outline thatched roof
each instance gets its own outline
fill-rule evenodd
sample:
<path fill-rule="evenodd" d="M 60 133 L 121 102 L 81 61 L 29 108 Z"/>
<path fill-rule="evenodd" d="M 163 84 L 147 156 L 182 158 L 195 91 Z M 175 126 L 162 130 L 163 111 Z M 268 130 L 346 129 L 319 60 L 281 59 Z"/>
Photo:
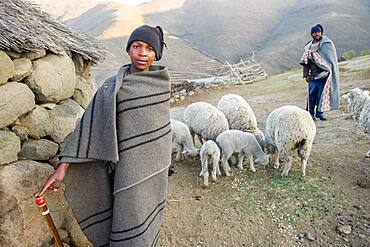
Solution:
<path fill-rule="evenodd" d="M 106 53 L 98 41 L 86 35 L 76 31 L 56 20 L 30 3 L 20 0 L 0 0 L 0 49 L 14 51 L 19 53 L 33 51 L 43 48 L 53 53 L 57 54 L 74 52 L 80 55 L 85 59 L 96 63 L 103 60 Z"/>

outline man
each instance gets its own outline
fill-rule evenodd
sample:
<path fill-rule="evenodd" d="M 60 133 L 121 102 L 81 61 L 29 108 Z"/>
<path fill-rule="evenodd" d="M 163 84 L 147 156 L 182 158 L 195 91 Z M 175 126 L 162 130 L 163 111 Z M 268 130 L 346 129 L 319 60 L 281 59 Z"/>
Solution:
<path fill-rule="evenodd" d="M 303 76 L 309 85 L 307 104 L 307 109 L 310 113 L 313 119 L 318 118 L 323 121 L 327 120 L 324 116 L 323 112 L 339 108 L 340 103 L 339 88 L 339 73 L 336 50 L 332 41 L 327 37 L 323 35 L 323 28 L 319 23 L 311 28 L 311 32 L 312 40 L 306 44 L 300 63 L 303 67 Z"/>

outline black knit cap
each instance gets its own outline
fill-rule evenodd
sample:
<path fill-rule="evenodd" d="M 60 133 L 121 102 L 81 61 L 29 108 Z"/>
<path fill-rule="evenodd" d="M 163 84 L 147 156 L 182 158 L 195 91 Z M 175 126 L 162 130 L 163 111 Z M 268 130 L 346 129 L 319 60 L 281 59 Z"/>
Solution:
<path fill-rule="evenodd" d="M 163 46 L 167 44 L 164 43 L 164 37 L 162 28 L 159 26 L 153 27 L 146 25 L 142 25 L 134 30 L 131 34 L 127 42 L 126 51 L 128 52 L 132 42 L 137 41 L 142 41 L 150 45 L 154 50 L 156 55 L 156 59 L 157 61 L 161 59 L 163 50 Z"/>
<path fill-rule="evenodd" d="M 323 35 L 323 29 L 322 25 L 318 24 L 314 26 L 311 28 L 311 34 L 315 33 L 316 32 L 321 32 Z"/>

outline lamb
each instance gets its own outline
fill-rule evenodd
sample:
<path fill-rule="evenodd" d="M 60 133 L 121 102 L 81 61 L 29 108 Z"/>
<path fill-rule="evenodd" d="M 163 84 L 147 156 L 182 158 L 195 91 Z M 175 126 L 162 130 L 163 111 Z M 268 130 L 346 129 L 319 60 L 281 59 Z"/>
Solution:
<path fill-rule="evenodd" d="M 301 175 L 305 177 L 307 162 L 311 152 L 312 146 L 316 132 L 316 126 L 310 114 L 306 111 L 296 106 L 288 105 L 276 109 L 270 113 L 267 119 L 265 136 L 266 138 L 266 149 L 269 154 L 277 154 L 274 166 L 275 170 L 279 168 L 279 157 L 283 158 L 285 162 L 285 166 L 281 175 L 282 177 L 287 176 L 291 167 L 291 161 L 292 151 L 296 150 L 301 160 Z"/>
<path fill-rule="evenodd" d="M 214 182 L 217 178 L 217 174 L 219 177 L 221 174 L 219 166 L 220 154 L 220 150 L 216 143 L 211 140 L 207 140 L 202 146 L 200 150 L 200 157 L 202 169 L 199 176 L 203 176 L 203 183 L 205 187 L 208 187 L 208 179 L 209 175 L 208 168 L 208 163 L 212 162 L 213 166 L 211 175 Z"/>
<path fill-rule="evenodd" d="M 370 98 L 369 91 L 367 90 L 362 90 L 358 88 L 354 88 L 341 97 L 347 99 L 349 111 L 353 113 L 354 119 L 358 121 L 359 128 L 365 132 L 370 134 Z M 370 158 L 370 148 L 366 155 L 366 157 Z"/>
<path fill-rule="evenodd" d="M 255 115 L 253 111 L 247 102 L 240 96 L 236 94 L 228 94 L 223 96 L 222 96 L 218 103 L 217 108 L 222 112 L 223 112 L 228 121 L 230 129 L 240 130 L 245 132 L 249 132 L 255 135 L 256 138 L 262 149 L 264 149 L 264 145 L 265 139 L 263 132 L 257 128 L 257 121 Z"/>
<path fill-rule="evenodd" d="M 249 158 L 250 166 L 250 170 L 253 172 L 257 171 L 254 166 L 254 162 L 265 166 L 268 164 L 269 158 L 263 151 L 255 137 L 252 133 L 245 132 L 238 130 L 226 130 L 217 137 L 216 142 L 219 146 L 222 152 L 221 164 L 223 169 L 226 176 L 230 176 L 230 167 L 228 161 L 232 154 L 237 153 L 239 162 L 238 163 L 238 168 L 243 169 L 243 157 L 246 156 Z"/>
<path fill-rule="evenodd" d="M 171 125 L 172 137 L 172 142 L 175 146 L 177 151 L 176 160 L 179 161 L 184 159 L 184 155 L 194 157 L 198 155 L 198 152 L 194 146 L 191 135 L 189 129 L 187 125 L 179 121 L 172 119 L 170 121 Z"/>
<path fill-rule="evenodd" d="M 184 119 L 185 123 L 189 126 L 190 132 L 193 138 L 194 143 L 194 135 L 197 134 L 202 145 L 203 143 L 202 138 L 205 140 L 211 140 L 215 141 L 218 135 L 224 131 L 229 129 L 228 121 L 222 112 L 215 107 L 208 103 L 202 102 L 197 102 L 189 105 L 185 110 L 184 115 Z"/>

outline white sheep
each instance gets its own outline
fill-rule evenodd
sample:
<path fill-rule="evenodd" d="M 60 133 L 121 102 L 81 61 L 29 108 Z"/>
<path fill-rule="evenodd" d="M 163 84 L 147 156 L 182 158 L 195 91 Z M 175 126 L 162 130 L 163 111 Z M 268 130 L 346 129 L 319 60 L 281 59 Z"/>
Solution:
<path fill-rule="evenodd" d="M 277 154 L 274 166 L 275 170 L 279 168 L 279 158 L 283 158 L 285 162 L 285 166 L 280 176 L 287 176 L 291 166 L 292 152 L 296 149 L 301 160 L 301 168 L 302 176 L 306 176 L 306 166 L 311 152 L 312 146 L 316 132 L 316 126 L 310 114 L 306 111 L 296 106 L 288 105 L 276 109 L 270 113 L 267 119 L 265 136 L 266 140 L 266 150 L 271 154 Z"/>
<path fill-rule="evenodd" d="M 238 130 L 227 130 L 222 133 L 217 137 L 216 141 L 222 152 L 221 164 L 226 176 L 230 176 L 230 167 L 228 161 L 232 154 L 238 154 L 238 168 L 243 170 L 243 160 L 244 156 L 248 157 L 250 164 L 250 171 L 255 172 L 254 162 L 265 166 L 268 164 L 269 158 L 263 151 L 254 135 L 251 133 L 245 132 Z"/>
<path fill-rule="evenodd" d="M 240 130 L 245 132 L 249 132 L 255 135 L 256 138 L 262 149 L 264 149 L 264 145 L 265 139 L 263 132 L 257 128 L 257 122 L 256 117 L 252 109 L 245 99 L 240 96 L 236 94 L 229 94 L 222 96 L 218 103 L 217 108 L 222 111 L 227 119 L 229 124 L 229 128 L 232 129 Z"/>
<path fill-rule="evenodd" d="M 358 88 L 354 88 L 342 96 L 343 98 L 347 99 L 348 104 L 348 108 L 351 113 L 353 113 L 354 119 L 358 121 L 359 128 L 365 132 L 370 134 L 370 98 L 369 91 L 367 90 L 362 90 Z M 366 157 L 370 158 L 370 148 L 366 155 Z"/>
<path fill-rule="evenodd" d="M 200 150 L 200 155 L 201 165 L 202 169 L 199 176 L 203 176 L 204 184 L 205 187 L 208 187 L 208 176 L 209 178 L 208 164 L 212 162 L 213 166 L 211 175 L 214 182 L 217 178 L 217 174 L 219 177 L 221 174 L 219 166 L 220 154 L 220 150 L 216 143 L 211 140 L 207 140 L 202 146 Z"/>
<path fill-rule="evenodd" d="M 342 96 L 343 98 L 347 100 L 348 104 L 348 109 L 353 115 L 354 120 L 359 121 L 360 115 L 364 106 L 364 104 L 368 101 L 370 97 L 369 95 L 369 91 L 365 90 L 362 90 L 358 88 L 355 88 L 350 90 Z"/>
<path fill-rule="evenodd" d="M 184 155 L 192 157 L 198 156 L 198 152 L 194 146 L 191 135 L 189 129 L 187 125 L 179 121 L 172 119 L 169 121 L 171 122 L 172 142 L 175 146 L 177 151 L 176 159 L 177 161 L 182 160 L 183 160 L 184 156 Z"/>
<path fill-rule="evenodd" d="M 203 144 L 202 138 L 205 140 L 216 140 L 217 136 L 224 131 L 229 129 L 228 121 L 222 112 L 215 107 L 208 103 L 202 102 L 197 102 L 189 105 L 185 110 L 184 115 L 184 119 L 185 123 L 189 126 L 190 132 L 193 138 L 194 143 L 194 135 L 197 134 L 201 143 Z"/>

